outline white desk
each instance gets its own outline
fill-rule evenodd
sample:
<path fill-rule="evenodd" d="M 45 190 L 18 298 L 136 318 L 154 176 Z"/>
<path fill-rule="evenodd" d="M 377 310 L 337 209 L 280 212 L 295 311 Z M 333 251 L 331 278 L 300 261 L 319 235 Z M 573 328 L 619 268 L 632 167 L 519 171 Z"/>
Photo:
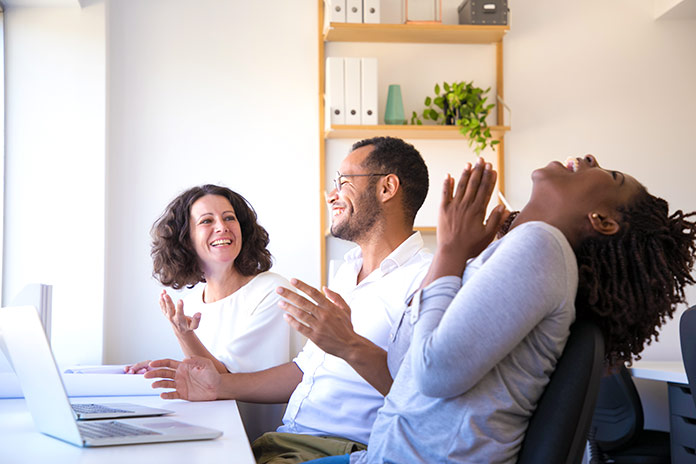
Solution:
<path fill-rule="evenodd" d="M 129 402 L 174 410 L 175 414 L 167 416 L 184 421 L 224 431 L 222 437 L 212 440 L 118 446 L 98 448 L 80 448 L 42 434 L 36 429 L 23 399 L 0 399 L 0 462 L 10 464 L 38 463 L 47 462 L 59 464 L 89 464 L 93 463 L 106 464 L 113 463 L 124 464 L 148 463 L 153 464 L 170 463 L 203 464 L 218 463 L 251 464 L 255 462 L 241 421 L 235 401 L 192 402 L 163 400 L 156 396 L 127 396 L 117 397 L 75 398 L 74 402 Z"/>
<path fill-rule="evenodd" d="M 684 368 L 683 363 L 679 361 L 658 362 L 654 361 L 639 361 L 634 363 L 629 370 L 632 376 L 640 379 L 653 380 L 683 384 L 688 384 L 688 380 Z"/>

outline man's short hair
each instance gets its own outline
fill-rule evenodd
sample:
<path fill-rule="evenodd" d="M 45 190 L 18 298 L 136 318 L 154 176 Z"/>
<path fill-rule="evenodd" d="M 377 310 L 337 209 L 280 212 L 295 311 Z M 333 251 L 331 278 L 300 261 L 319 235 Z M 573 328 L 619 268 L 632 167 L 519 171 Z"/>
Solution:
<path fill-rule="evenodd" d="M 367 169 L 371 172 L 393 173 L 399 178 L 403 194 L 403 205 L 406 216 L 413 223 L 417 212 L 423 204 L 428 192 L 429 182 L 428 169 L 421 155 L 414 146 L 398 138 L 390 137 L 374 137 L 356 142 L 352 147 L 352 151 L 365 146 L 373 146 L 372 150 L 362 164 Z"/>

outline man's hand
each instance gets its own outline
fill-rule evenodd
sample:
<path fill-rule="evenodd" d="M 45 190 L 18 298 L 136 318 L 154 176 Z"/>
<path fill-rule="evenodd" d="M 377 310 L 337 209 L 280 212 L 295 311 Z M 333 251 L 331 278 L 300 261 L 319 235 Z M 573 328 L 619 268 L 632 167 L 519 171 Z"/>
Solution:
<path fill-rule="evenodd" d="M 354 332 L 351 320 L 351 311 L 349 307 L 339 294 L 324 287 L 322 292 L 297 279 L 291 279 L 291 284 L 310 297 L 312 301 L 292 291 L 282 287 L 278 287 L 277 292 L 286 300 L 279 303 L 280 307 L 286 311 L 285 319 L 293 328 L 308 338 L 327 353 L 346 359 L 349 355 L 352 347 L 362 338 Z"/>
<path fill-rule="evenodd" d="M 202 357 L 192 357 L 179 362 L 171 359 L 154 360 L 150 364 L 151 370 L 145 373 L 143 377 L 152 379 L 157 378 L 167 379 L 153 382 L 152 388 L 172 388 L 175 390 L 159 394 L 162 399 L 182 399 L 192 401 L 210 401 L 218 398 L 218 391 L 221 381 L 221 376 L 217 371 L 212 361 Z"/>

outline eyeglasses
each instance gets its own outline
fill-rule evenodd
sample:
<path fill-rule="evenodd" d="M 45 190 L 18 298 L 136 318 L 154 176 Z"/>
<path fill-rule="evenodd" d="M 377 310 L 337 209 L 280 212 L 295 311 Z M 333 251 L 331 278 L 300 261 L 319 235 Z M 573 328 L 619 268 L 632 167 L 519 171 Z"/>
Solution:
<path fill-rule="evenodd" d="M 355 177 L 362 177 L 381 176 L 385 176 L 389 174 L 384 173 L 362 174 L 342 174 L 337 170 L 336 176 L 333 180 L 335 188 L 337 193 L 341 192 L 342 186 L 342 178 Z"/>

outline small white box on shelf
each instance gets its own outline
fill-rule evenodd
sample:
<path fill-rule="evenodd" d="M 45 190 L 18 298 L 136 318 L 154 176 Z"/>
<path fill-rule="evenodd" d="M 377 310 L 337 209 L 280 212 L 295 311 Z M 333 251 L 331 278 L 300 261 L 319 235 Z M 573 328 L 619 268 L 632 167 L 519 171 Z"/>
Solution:
<path fill-rule="evenodd" d="M 344 62 L 344 58 L 340 57 L 328 57 L 326 61 L 325 86 L 325 97 L 326 127 L 338 124 L 345 124 L 345 117 Z"/>
<path fill-rule="evenodd" d="M 376 58 L 361 58 L 361 125 L 378 125 L 378 85 L 377 81 L 378 75 L 377 67 L 378 63 Z"/>

